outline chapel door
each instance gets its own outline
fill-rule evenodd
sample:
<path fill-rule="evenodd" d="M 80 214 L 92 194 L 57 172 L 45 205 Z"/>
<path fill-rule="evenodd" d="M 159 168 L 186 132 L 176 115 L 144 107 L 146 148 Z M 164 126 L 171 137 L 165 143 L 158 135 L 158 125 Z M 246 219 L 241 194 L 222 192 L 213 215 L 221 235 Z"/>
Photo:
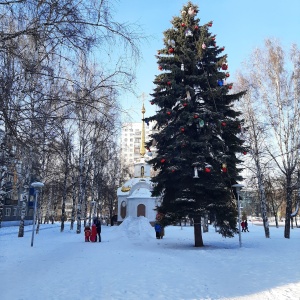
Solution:
<path fill-rule="evenodd" d="M 146 214 L 146 208 L 144 204 L 139 204 L 137 207 L 137 217 L 142 216 L 144 216 L 145 218 Z"/>

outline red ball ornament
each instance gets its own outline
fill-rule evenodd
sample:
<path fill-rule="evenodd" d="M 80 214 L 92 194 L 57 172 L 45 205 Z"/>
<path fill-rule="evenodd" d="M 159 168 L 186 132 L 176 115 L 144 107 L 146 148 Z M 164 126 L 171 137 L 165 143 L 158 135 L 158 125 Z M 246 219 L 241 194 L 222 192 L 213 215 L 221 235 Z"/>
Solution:
<path fill-rule="evenodd" d="M 229 84 L 228 89 L 232 89 L 232 85 L 230 85 Z"/>
<path fill-rule="evenodd" d="M 185 101 L 182 105 L 185 107 L 188 105 Z"/>
<path fill-rule="evenodd" d="M 224 128 L 226 126 L 226 122 L 222 122 L 221 124 Z"/>
<path fill-rule="evenodd" d="M 183 127 L 179 130 L 182 132 L 186 131 L 185 130 L 185 128 Z"/>
<path fill-rule="evenodd" d="M 153 101 L 150 102 L 152 106 L 154 103 Z"/>
<path fill-rule="evenodd" d="M 199 117 L 198 114 L 194 114 L 194 119 L 197 119 Z"/>
<path fill-rule="evenodd" d="M 171 112 L 169 111 L 166 112 L 168 113 L 166 114 L 171 115 Z"/>
<path fill-rule="evenodd" d="M 187 25 L 184 23 L 182 23 L 181 26 L 184 27 Z"/>
<path fill-rule="evenodd" d="M 168 80 L 167 85 L 171 85 L 171 82 L 169 81 Z"/>
<path fill-rule="evenodd" d="M 209 25 L 207 26 L 212 27 L 213 22 L 212 21 L 207 24 Z"/>
<path fill-rule="evenodd" d="M 166 160 L 163 158 L 160 160 L 161 163 L 165 163 Z"/>
<path fill-rule="evenodd" d="M 223 47 L 219 50 L 224 51 L 225 49 L 225 47 Z"/>
<path fill-rule="evenodd" d="M 212 41 L 215 41 L 215 37 L 213 37 L 215 36 L 211 37 Z"/>
<path fill-rule="evenodd" d="M 163 70 L 162 66 L 158 66 L 159 71 L 160 70 Z"/>
<path fill-rule="evenodd" d="M 205 167 L 204 171 L 206 172 L 204 173 L 210 173 L 211 171 L 211 170 L 209 167 Z"/>
<path fill-rule="evenodd" d="M 228 65 L 225 63 L 223 63 L 222 66 L 222 70 L 227 70 L 228 69 Z"/>
<path fill-rule="evenodd" d="M 160 55 L 162 53 L 159 51 L 157 51 L 157 54 Z"/>
<path fill-rule="evenodd" d="M 226 77 L 230 77 L 230 73 L 229 75 L 228 71 L 225 75 Z"/>
<path fill-rule="evenodd" d="M 175 171 L 175 169 L 172 169 L 171 172 L 174 173 Z"/>
<path fill-rule="evenodd" d="M 196 24 L 194 28 L 196 30 L 198 30 L 199 28 Z"/>
<path fill-rule="evenodd" d="M 245 151 L 242 153 L 245 155 L 248 153 Z"/>
<path fill-rule="evenodd" d="M 168 52 L 170 53 L 170 54 L 174 52 L 174 48 L 170 47 L 172 48 L 169 48 Z"/>

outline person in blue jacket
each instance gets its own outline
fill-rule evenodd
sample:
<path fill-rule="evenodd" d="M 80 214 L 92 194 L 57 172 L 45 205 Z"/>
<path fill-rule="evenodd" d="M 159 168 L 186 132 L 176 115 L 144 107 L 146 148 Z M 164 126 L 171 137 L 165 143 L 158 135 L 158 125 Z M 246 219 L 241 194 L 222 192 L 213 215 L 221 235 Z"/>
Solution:
<path fill-rule="evenodd" d="M 155 223 L 155 227 L 153 228 L 155 228 L 156 236 L 157 239 L 161 239 L 162 237 L 161 238 L 162 227 L 159 223 Z"/>

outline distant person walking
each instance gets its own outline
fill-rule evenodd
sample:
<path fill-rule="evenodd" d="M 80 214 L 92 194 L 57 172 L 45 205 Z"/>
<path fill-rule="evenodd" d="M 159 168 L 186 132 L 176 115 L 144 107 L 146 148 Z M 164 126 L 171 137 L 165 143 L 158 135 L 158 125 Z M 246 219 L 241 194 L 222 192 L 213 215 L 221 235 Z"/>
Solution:
<path fill-rule="evenodd" d="M 248 227 L 248 223 L 246 219 L 244 223 L 245 223 L 245 233 L 246 231 L 249 232 Z"/>
<path fill-rule="evenodd" d="M 245 227 L 245 221 L 244 220 L 241 222 L 242 232 L 246 232 Z"/>
<path fill-rule="evenodd" d="M 162 227 L 159 223 L 155 223 L 155 227 L 156 237 L 157 239 L 161 239 L 162 237 L 161 238 Z"/>
<path fill-rule="evenodd" d="M 95 224 L 93 224 L 92 227 L 90 239 L 91 242 L 96 242 L 97 240 L 97 229 Z"/>
<path fill-rule="evenodd" d="M 97 231 L 98 238 L 98 242 L 101 242 L 101 220 L 98 218 L 96 218 L 95 223 Z"/>

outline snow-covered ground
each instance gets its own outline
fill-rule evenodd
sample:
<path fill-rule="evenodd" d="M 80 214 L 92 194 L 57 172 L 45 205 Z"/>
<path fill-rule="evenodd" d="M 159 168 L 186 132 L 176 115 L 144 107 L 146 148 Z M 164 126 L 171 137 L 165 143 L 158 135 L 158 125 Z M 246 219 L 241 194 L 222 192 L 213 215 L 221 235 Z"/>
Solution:
<path fill-rule="evenodd" d="M 27 226 L 24 238 L 18 238 L 18 227 L 8 227 L 0 228 L 0 300 L 7 300 L 77 300 L 112 299 L 133 300 L 222 299 L 240 299 L 265 300 L 300 299 L 300 228 L 291 229 L 291 239 L 283 239 L 283 228 L 270 227 L 271 239 L 265 239 L 263 227 L 249 223 L 249 233 L 242 233 L 242 248 L 239 247 L 238 236 L 231 239 L 222 238 L 211 226 L 209 233 L 203 233 L 205 248 L 194 248 L 193 227 L 170 226 L 165 229 L 165 237 L 161 240 L 155 239 L 154 229 L 149 224 L 147 219 L 141 218 L 129 218 L 121 225 L 112 227 L 102 226 L 102 243 L 85 243 L 83 233 L 79 235 L 69 229 L 67 224 L 65 232 L 61 233 L 59 223 L 52 225 L 41 225 L 40 233 L 34 237 L 34 247 L 30 247 L 32 226 Z"/>

